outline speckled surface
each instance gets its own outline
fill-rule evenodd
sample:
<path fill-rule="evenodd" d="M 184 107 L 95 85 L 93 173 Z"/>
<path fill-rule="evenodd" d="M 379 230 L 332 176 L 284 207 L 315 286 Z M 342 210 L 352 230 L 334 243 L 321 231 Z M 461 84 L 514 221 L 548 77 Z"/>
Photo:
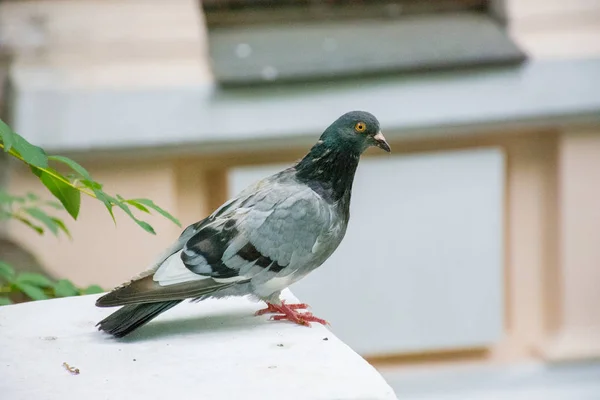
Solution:
<path fill-rule="evenodd" d="M 114 310 L 95 308 L 94 303 L 98 295 L 34 302 L 0 308 L 0 392 L 3 398 L 14 400 L 81 399 L 208 399 L 212 400 L 229 399 L 356 399 L 389 400 L 396 399 L 393 391 L 378 372 L 323 326 L 304 327 L 285 322 L 269 321 L 267 316 L 256 317 L 252 314 L 263 305 L 241 298 L 205 301 L 201 303 L 182 303 L 125 339 L 117 340 L 96 330 L 94 324 Z M 79 374 L 70 373 L 64 366 L 65 361 L 70 367 L 79 369 Z M 297 300 L 287 291 L 284 297 L 291 302 Z"/>

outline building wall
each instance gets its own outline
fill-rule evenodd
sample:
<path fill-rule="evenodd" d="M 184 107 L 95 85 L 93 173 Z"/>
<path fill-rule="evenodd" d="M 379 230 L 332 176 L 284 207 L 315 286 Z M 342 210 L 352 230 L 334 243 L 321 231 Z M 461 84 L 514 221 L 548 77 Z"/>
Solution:
<path fill-rule="evenodd" d="M 422 157 L 442 151 L 496 147 L 504 152 L 504 195 L 500 210 L 503 218 L 502 251 L 498 261 L 502 267 L 498 285 L 502 292 L 502 308 L 495 317 L 502 322 L 499 337 L 485 343 L 450 346 L 443 351 L 455 352 L 451 359 L 472 358 L 494 362 L 519 360 L 535 357 L 550 359 L 599 356 L 600 349 L 593 339 L 600 335 L 600 316 L 597 309 L 598 293 L 593 283 L 598 281 L 599 248 L 592 238 L 600 236 L 597 206 L 600 195 L 596 184 L 600 167 L 600 126 L 565 126 L 549 131 L 506 131 L 482 137 L 476 135 L 392 142 L 395 154 Z M 14 64 L 34 78 L 30 83 L 42 91 L 45 85 L 62 85 L 88 91 L 95 87 L 144 87 L 211 83 L 211 75 L 203 52 L 204 34 L 202 17 L 193 1 L 154 2 L 148 1 L 122 2 L 53 0 L 40 2 L 2 2 L 0 15 L 14 38 L 31 38 L 21 48 Z M 81 218 L 75 223 L 65 216 L 75 240 L 41 237 L 19 224 L 10 224 L 10 235 L 41 258 L 52 272 L 81 284 L 117 285 L 146 268 L 167 244 L 174 240 L 182 229 L 161 218 L 149 217 L 158 234 L 148 235 L 117 210 L 117 228 L 101 205 L 91 199 L 83 199 Z M 294 161 L 307 149 L 295 146 L 284 152 L 253 151 L 189 157 L 167 156 L 159 160 L 118 158 L 99 161 L 77 158 L 109 192 L 132 197 L 148 197 L 180 218 L 184 226 L 202 218 L 232 194 L 227 192 L 229 173 L 251 166 Z M 534 58 L 547 59 L 599 56 L 598 25 L 591 22 L 600 9 L 597 1 L 511 0 L 505 2 L 511 36 Z M 376 363 L 414 359 L 430 353 L 441 359 L 440 349 L 434 343 L 416 351 L 364 352 Z M 16 193 L 42 190 L 32 175 L 21 168 L 12 172 L 9 189 Z M 44 52 L 35 51 L 39 31 L 27 21 L 41 13 L 47 46 Z M 38 70 L 49 66 L 61 72 L 62 80 L 49 82 Z M 450 231 L 449 222 L 440 217 L 438 222 Z M 109 23 L 115 27 L 109 33 L 102 27 Z M 19 33 L 25 26 L 27 35 Z M 116 40 L 123 46 L 113 46 Z"/>
<path fill-rule="evenodd" d="M 55 85 L 81 87 L 150 87 L 168 85 L 174 86 L 210 83 L 213 78 L 207 56 L 207 34 L 203 15 L 196 1 L 188 0 L 174 0 L 167 2 L 143 0 L 113 1 L 46 0 L 42 1 L 7 1 L 0 3 L 0 34 L 5 44 L 18 49 L 14 62 L 19 67 L 33 72 L 49 68 L 64 71 L 50 83 L 40 74 L 30 76 L 42 85 Z M 507 19 L 510 35 L 531 57 L 548 59 L 585 58 L 600 55 L 600 26 L 596 23 L 600 17 L 600 2 L 593 0 L 494 0 Z"/>
<path fill-rule="evenodd" d="M 551 356 L 563 358 L 567 357 L 582 357 L 591 354 L 600 355 L 600 344 L 597 339 L 600 334 L 600 310 L 594 306 L 600 299 L 600 293 L 596 284 L 600 278 L 600 250 L 598 246 L 600 234 L 600 191 L 597 184 L 600 180 L 600 130 L 579 128 L 568 130 L 561 135 L 560 142 L 558 180 L 559 184 L 558 197 L 558 258 L 557 269 L 551 281 L 553 290 L 548 293 L 549 301 L 553 306 L 553 336 L 548 351 Z"/>
<path fill-rule="evenodd" d="M 548 59 L 562 59 L 596 57 L 600 55 L 600 26 L 598 22 L 600 18 L 600 2 L 593 0 L 574 0 L 570 1 L 554 0 L 506 0 L 504 5 L 509 24 L 509 29 L 512 36 L 523 49 L 532 57 Z"/>
<path fill-rule="evenodd" d="M 0 6 L 0 35 L 4 44 L 14 49 L 13 69 L 31 73 L 32 85 L 69 88 L 115 88 L 176 86 L 210 82 L 211 74 L 205 58 L 206 44 L 203 28 L 203 18 L 195 0 L 174 0 L 157 2 L 152 0 L 94 0 L 90 1 L 68 0 L 44 0 L 40 1 L 4 1 Z"/>

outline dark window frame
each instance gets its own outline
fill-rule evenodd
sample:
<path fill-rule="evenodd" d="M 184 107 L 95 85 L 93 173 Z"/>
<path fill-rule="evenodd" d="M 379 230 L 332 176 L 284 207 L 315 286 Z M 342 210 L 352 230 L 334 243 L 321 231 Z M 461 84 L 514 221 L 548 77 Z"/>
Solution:
<path fill-rule="evenodd" d="M 207 23 L 210 29 L 222 27 L 245 26 L 257 24 L 280 24 L 304 22 L 327 22 L 354 21 L 362 19 L 400 19 L 412 16 L 471 11 L 472 12 L 486 12 L 494 0 L 202 0 L 202 8 L 205 14 Z"/>

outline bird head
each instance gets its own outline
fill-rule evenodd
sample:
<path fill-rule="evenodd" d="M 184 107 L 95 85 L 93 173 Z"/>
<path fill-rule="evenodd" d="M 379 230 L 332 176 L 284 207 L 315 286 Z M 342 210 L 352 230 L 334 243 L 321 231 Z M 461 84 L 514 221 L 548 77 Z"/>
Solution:
<path fill-rule="evenodd" d="M 371 146 L 379 147 L 387 152 L 392 151 L 381 131 L 379 122 L 375 116 L 368 112 L 362 111 L 352 111 L 344 114 L 335 121 L 326 129 L 321 137 L 321 141 L 331 144 L 336 143 L 341 146 L 349 146 L 353 149 L 361 153 Z"/>

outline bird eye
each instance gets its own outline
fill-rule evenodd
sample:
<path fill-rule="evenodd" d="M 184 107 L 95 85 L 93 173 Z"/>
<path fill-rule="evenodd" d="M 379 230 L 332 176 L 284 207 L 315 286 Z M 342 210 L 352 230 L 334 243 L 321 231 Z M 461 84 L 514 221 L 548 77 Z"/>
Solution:
<path fill-rule="evenodd" d="M 362 133 L 363 132 L 366 130 L 366 124 L 363 122 L 358 122 L 355 126 L 355 131 L 358 132 Z"/>

